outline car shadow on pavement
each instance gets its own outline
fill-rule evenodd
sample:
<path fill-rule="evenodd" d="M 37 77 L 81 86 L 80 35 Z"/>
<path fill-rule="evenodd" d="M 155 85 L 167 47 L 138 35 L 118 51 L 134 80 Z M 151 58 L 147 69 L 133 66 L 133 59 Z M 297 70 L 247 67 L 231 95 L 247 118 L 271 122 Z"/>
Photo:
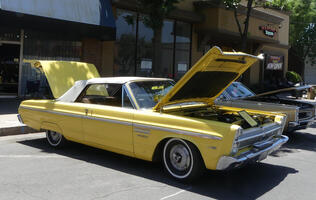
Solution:
<path fill-rule="evenodd" d="M 285 144 L 277 151 L 272 154 L 272 155 L 277 157 L 281 157 L 287 154 L 288 153 L 296 153 L 300 151 L 301 150 L 312 151 L 316 152 L 316 134 L 312 134 L 306 131 L 309 129 L 305 130 L 304 130 L 293 132 L 289 134 L 288 133 L 289 141 Z"/>
<path fill-rule="evenodd" d="M 45 139 L 35 139 L 33 140 L 19 141 L 20 144 L 39 149 L 45 153 L 53 153 L 71 158 L 80 160 L 129 174 L 141 177 L 166 184 L 180 189 L 208 197 L 219 199 L 256 199 L 280 184 L 288 175 L 298 173 L 298 171 L 292 168 L 264 163 L 258 163 L 250 164 L 240 169 L 225 172 L 211 171 L 207 171 L 203 177 L 193 183 L 182 183 L 173 179 L 163 172 L 163 168 L 160 164 L 148 162 L 102 150 L 75 143 L 71 143 L 66 147 L 62 149 L 54 149 L 48 145 Z"/>

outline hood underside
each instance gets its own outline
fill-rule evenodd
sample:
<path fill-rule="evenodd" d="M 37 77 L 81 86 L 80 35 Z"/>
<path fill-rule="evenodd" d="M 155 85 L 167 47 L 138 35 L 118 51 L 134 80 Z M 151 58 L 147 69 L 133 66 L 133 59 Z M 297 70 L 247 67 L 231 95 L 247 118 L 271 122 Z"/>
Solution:
<path fill-rule="evenodd" d="M 220 48 L 214 47 L 206 53 L 176 84 L 161 100 L 155 107 L 154 110 L 159 110 L 166 105 L 190 102 L 202 102 L 212 104 L 217 97 L 234 81 L 252 65 L 259 59 L 263 59 L 263 55 L 255 56 L 243 53 L 227 52 L 222 52 Z"/>

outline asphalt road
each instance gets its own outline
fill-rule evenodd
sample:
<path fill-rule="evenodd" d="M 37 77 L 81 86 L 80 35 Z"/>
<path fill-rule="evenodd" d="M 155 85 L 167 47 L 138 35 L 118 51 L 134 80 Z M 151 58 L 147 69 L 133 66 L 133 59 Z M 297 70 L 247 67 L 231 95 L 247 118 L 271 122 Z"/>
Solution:
<path fill-rule="evenodd" d="M 184 184 L 173 180 L 164 173 L 161 165 L 127 157 L 77 144 L 72 144 L 63 150 L 54 150 L 48 146 L 43 133 L 37 134 L 14 136 L 0 137 L 0 199 L 8 200 L 13 199 L 39 199 L 43 200 L 48 199 L 107 199 L 156 200 L 229 199 L 271 199 L 276 200 L 307 199 L 316 200 L 316 128 L 311 128 L 290 135 L 290 141 L 279 151 L 270 156 L 261 163 L 253 164 L 240 169 L 229 172 L 220 172 L 208 171 L 196 184 Z"/>

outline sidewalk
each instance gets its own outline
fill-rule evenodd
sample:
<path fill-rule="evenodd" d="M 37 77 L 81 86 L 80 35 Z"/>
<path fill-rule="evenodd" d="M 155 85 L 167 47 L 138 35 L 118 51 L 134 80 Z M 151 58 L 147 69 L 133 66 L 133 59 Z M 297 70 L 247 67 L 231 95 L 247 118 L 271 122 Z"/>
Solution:
<path fill-rule="evenodd" d="M 36 131 L 19 122 L 17 116 L 18 111 L 18 107 L 21 101 L 17 99 L 13 98 L 0 98 L 0 136 L 14 135 L 31 133 L 36 132 Z"/>

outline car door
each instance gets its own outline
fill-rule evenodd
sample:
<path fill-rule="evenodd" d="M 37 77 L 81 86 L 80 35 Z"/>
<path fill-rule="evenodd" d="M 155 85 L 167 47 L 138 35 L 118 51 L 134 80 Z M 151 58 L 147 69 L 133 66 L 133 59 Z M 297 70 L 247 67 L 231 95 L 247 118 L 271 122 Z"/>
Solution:
<path fill-rule="evenodd" d="M 122 89 L 122 85 L 114 84 L 97 84 L 95 85 L 91 85 L 85 90 L 85 94 L 81 95 L 81 102 L 86 104 L 86 115 L 83 119 L 83 129 L 85 142 L 91 145 L 103 148 L 108 150 L 127 155 L 133 155 L 132 127 L 133 121 L 134 110 L 131 105 L 123 104 L 124 94 L 125 90 Z"/>
<path fill-rule="evenodd" d="M 50 109 L 52 110 L 53 115 L 49 115 L 49 118 L 43 120 L 45 124 L 48 128 L 49 130 L 49 126 L 58 126 L 58 128 L 66 138 L 79 142 L 82 142 L 83 138 L 82 125 L 82 120 L 85 115 L 85 109 L 84 105 L 73 103 L 59 102 L 57 101 L 52 104 Z"/>

